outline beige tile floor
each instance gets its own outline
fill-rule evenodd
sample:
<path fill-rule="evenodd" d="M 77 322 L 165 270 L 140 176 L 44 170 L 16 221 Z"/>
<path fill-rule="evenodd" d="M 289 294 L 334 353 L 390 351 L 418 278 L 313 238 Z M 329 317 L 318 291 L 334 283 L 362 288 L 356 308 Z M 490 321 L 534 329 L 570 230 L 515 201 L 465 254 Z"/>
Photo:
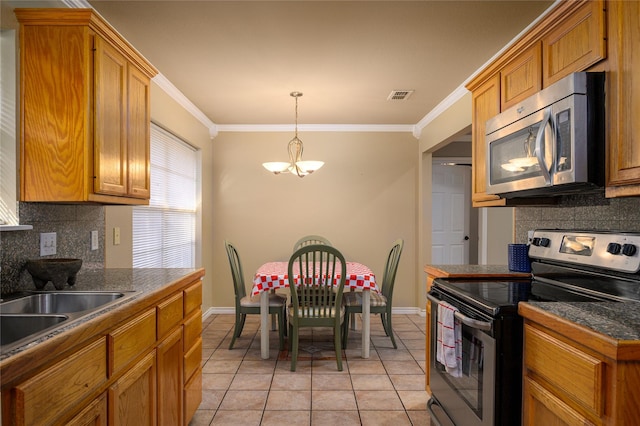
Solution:
<path fill-rule="evenodd" d="M 290 355 L 286 352 L 278 353 L 278 336 L 276 331 L 271 331 L 270 338 L 271 359 L 264 361 L 260 357 L 259 315 L 248 315 L 242 335 L 236 342 L 232 351 L 228 349 L 234 322 L 234 315 L 211 315 L 203 325 L 203 400 L 190 425 L 313 425 L 376 425 L 429 425 L 429 416 L 426 410 L 428 395 L 424 388 L 425 340 L 425 318 L 418 315 L 393 315 L 393 323 L 398 349 L 394 349 L 389 338 L 384 334 L 379 315 L 371 315 L 371 352 L 369 360 L 361 358 L 361 335 L 359 330 L 350 330 L 348 348 L 344 351 L 342 372 L 337 371 L 331 329 L 305 329 L 300 339 L 300 350 L 296 372 L 290 372 Z"/>

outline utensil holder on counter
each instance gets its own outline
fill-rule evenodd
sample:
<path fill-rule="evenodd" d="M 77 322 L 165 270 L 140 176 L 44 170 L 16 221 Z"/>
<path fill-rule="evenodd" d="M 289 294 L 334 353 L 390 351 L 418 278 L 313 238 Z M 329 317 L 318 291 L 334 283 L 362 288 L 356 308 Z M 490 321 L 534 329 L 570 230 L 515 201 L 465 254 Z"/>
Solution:
<path fill-rule="evenodd" d="M 528 254 L 528 250 L 529 246 L 526 244 L 508 244 L 508 265 L 509 271 L 516 272 L 531 272 L 531 263 Z"/>

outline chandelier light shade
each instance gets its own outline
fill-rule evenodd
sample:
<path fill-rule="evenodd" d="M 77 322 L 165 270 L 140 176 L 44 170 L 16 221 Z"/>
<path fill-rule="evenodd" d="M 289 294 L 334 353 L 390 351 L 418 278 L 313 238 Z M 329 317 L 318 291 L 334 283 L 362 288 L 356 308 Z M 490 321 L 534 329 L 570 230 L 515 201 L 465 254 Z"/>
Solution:
<path fill-rule="evenodd" d="M 291 92 L 289 95 L 295 98 L 295 133 L 294 137 L 288 144 L 289 162 L 267 162 L 262 164 L 265 169 L 275 174 L 287 173 L 291 173 L 301 178 L 316 171 L 324 165 L 324 162 L 310 160 L 302 161 L 303 147 L 303 143 L 298 137 L 298 98 L 304 94 L 300 92 Z"/>

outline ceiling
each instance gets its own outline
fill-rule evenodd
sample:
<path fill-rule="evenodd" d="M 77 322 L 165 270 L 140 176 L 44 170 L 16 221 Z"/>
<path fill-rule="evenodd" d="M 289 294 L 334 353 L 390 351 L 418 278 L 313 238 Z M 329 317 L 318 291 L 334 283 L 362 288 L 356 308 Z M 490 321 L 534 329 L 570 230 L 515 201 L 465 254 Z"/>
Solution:
<path fill-rule="evenodd" d="M 140 0 L 136 1 L 88 0 L 90 4 L 133 45 L 178 89 L 216 125 L 293 124 L 295 100 L 288 95 L 293 91 L 304 92 L 299 99 L 299 124 L 415 125 L 552 4 L 552 1 L 428 1 L 232 1 Z M 386 100 L 393 90 L 413 90 L 407 100 Z"/>

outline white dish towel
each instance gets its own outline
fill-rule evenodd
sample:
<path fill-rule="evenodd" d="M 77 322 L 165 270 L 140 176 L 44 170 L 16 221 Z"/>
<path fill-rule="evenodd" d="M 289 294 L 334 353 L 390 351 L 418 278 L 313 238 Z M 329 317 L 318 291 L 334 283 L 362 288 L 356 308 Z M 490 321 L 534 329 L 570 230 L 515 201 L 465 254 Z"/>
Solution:
<path fill-rule="evenodd" d="M 459 310 L 445 301 L 439 301 L 437 309 L 438 309 L 437 316 L 438 319 L 437 332 L 436 357 L 437 361 L 444 365 L 446 372 L 455 377 L 462 377 L 462 341 L 461 324 L 459 320 L 455 318 L 455 313 Z"/>

